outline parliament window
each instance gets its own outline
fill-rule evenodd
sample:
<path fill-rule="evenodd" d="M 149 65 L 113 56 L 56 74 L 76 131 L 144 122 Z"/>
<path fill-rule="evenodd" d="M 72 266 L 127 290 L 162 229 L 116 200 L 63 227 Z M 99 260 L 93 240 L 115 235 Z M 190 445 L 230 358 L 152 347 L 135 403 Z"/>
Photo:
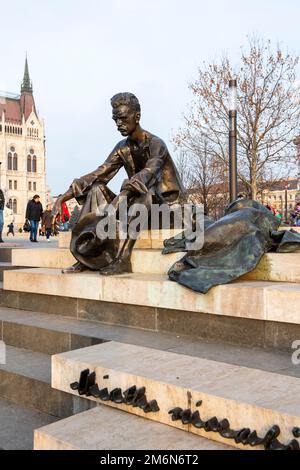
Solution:
<path fill-rule="evenodd" d="M 17 212 L 17 200 L 15 199 L 13 199 L 13 213 L 16 214 Z"/>
<path fill-rule="evenodd" d="M 28 155 L 27 160 L 27 172 L 31 172 L 31 155 Z"/>
<path fill-rule="evenodd" d="M 12 180 L 9 180 L 9 188 L 11 191 L 12 187 Z"/>
<path fill-rule="evenodd" d="M 17 180 L 14 180 L 14 190 L 17 190 Z"/>
<path fill-rule="evenodd" d="M 37 156 L 33 155 L 32 160 L 32 172 L 36 172 L 37 170 L 37 164 L 36 157 Z"/>
<path fill-rule="evenodd" d="M 34 183 L 33 181 L 33 191 L 36 191 L 37 188 L 35 187 L 37 186 L 35 181 Z"/>
<path fill-rule="evenodd" d="M 32 183 L 30 182 L 28 182 L 28 190 L 31 191 L 32 189 Z"/>
<path fill-rule="evenodd" d="M 8 204 L 9 208 L 13 210 L 13 213 L 17 214 L 17 199 L 11 199 L 10 197 Z"/>
<path fill-rule="evenodd" d="M 8 154 L 8 162 L 7 166 L 8 170 L 12 170 L 12 154 L 10 151 Z"/>
<path fill-rule="evenodd" d="M 13 170 L 16 171 L 18 170 L 18 157 L 16 153 L 14 153 L 13 158 Z"/>

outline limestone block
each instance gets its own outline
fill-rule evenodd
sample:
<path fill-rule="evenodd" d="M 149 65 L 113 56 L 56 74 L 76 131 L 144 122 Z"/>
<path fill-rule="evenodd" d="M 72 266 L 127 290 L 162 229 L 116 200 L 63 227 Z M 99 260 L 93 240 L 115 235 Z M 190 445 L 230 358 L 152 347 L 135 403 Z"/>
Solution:
<path fill-rule="evenodd" d="M 12 250 L 12 266 L 36 267 L 57 268 L 63 268 L 73 264 L 76 260 L 75 259 L 68 248 L 37 248 L 33 249 L 20 249 Z"/>
<path fill-rule="evenodd" d="M 76 261 L 68 248 L 46 248 L 24 249 L 17 248 L 12 251 L 12 262 L 13 266 L 52 268 L 63 268 L 72 265 Z M 177 253 L 166 255 L 162 255 L 160 249 L 156 250 L 152 249 L 135 249 L 132 254 L 132 266 L 133 272 L 140 273 L 166 274 L 172 265 L 183 256 L 183 253 Z"/>
<path fill-rule="evenodd" d="M 43 294 L 105 301 L 118 303 L 179 310 L 206 313 L 261 320 L 278 321 L 288 323 L 300 323 L 300 317 L 298 313 L 300 301 L 300 284 L 260 281 L 238 281 L 214 287 L 206 294 L 200 294 L 169 280 L 166 275 L 133 273 L 114 276 L 102 276 L 97 272 L 85 272 L 78 274 L 61 274 L 61 270 L 38 268 L 4 271 L 4 289 L 8 290 Z"/>
<path fill-rule="evenodd" d="M 281 428 L 280 441 L 286 443 L 293 439 L 292 428 L 300 425 L 300 409 L 298 403 L 300 388 L 300 379 L 267 372 L 169 352 L 114 342 L 111 342 L 52 356 L 52 387 L 77 396 L 77 392 L 71 389 L 69 384 L 79 379 L 80 370 L 88 368 L 96 373 L 97 382 L 100 388 L 107 387 L 109 391 L 119 386 L 123 391 L 132 386 L 146 387 L 146 395 L 148 400 L 156 399 L 160 409 L 158 412 L 145 413 L 142 409 L 124 404 L 117 404 L 111 401 L 103 402 L 92 397 L 87 398 L 112 407 L 121 409 L 133 414 L 187 431 L 223 443 L 244 449 L 252 448 L 225 439 L 217 433 L 204 431 L 191 425 L 183 425 L 181 420 L 172 421 L 169 412 L 173 407 L 189 408 L 193 411 L 198 409 L 203 420 L 216 416 L 220 420 L 225 418 L 229 420 L 232 429 L 240 429 L 247 426 L 262 437 L 275 423 Z M 202 405 L 197 408 L 198 400 L 202 400 Z"/>
<path fill-rule="evenodd" d="M 183 433 L 179 430 L 131 415 L 127 413 L 106 407 L 100 406 L 35 430 L 34 435 L 34 450 L 162 450 L 166 449 L 171 450 L 206 450 L 232 450 L 230 446 L 225 446 L 191 434 Z"/>
<path fill-rule="evenodd" d="M 59 236 L 58 243 L 59 248 L 68 248 L 70 247 L 71 235 L 71 231 L 66 231 L 68 232 L 59 232 L 58 238 Z"/>

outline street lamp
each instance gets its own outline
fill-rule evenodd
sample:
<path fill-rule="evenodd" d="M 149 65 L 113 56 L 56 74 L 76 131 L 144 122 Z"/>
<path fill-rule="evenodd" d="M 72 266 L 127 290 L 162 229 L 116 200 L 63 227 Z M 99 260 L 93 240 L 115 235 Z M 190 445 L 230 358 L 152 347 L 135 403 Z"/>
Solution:
<path fill-rule="evenodd" d="M 288 183 L 285 187 L 285 223 L 288 224 L 288 189 L 292 186 L 289 184 Z"/>
<path fill-rule="evenodd" d="M 234 201 L 237 197 L 237 80 L 232 78 L 229 82 L 229 182 L 230 202 Z"/>

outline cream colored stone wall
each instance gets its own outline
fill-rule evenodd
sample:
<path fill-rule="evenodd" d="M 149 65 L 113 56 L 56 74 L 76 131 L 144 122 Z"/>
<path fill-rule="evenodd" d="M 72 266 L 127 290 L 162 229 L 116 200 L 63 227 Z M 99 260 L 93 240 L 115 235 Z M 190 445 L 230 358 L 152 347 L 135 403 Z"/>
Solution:
<path fill-rule="evenodd" d="M 4 122 L 4 114 L 1 118 L 2 130 L 0 133 L 0 152 L 1 170 L 0 183 L 5 195 L 6 203 L 11 199 L 17 199 L 17 212 L 15 215 L 15 224 L 18 228 L 23 225 L 25 218 L 26 207 L 28 200 L 32 198 L 34 194 L 39 194 L 44 208 L 46 204 L 46 195 L 47 191 L 46 184 L 46 168 L 45 161 L 44 132 L 44 123 L 33 111 L 25 123 L 24 120 L 21 126 L 17 126 L 22 128 L 22 135 L 5 132 L 5 125 L 16 126 L 15 124 Z M 18 170 L 8 170 L 8 153 L 13 145 L 18 156 Z M 37 158 L 37 172 L 27 172 L 27 158 L 31 148 Z M 12 189 L 9 189 L 9 180 L 12 180 Z M 33 130 L 36 135 L 38 130 L 38 137 L 32 136 Z M 17 181 L 17 189 L 14 189 L 14 182 Z M 33 190 L 33 183 L 36 182 L 36 190 Z M 31 182 L 32 191 L 29 190 L 29 182 Z"/>

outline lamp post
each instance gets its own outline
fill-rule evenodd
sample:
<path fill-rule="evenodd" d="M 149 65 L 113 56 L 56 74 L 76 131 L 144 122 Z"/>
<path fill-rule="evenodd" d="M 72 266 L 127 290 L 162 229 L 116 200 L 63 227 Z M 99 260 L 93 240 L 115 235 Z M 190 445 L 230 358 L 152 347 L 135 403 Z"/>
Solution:
<path fill-rule="evenodd" d="M 285 187 L 285 223 L 288 224 L 288 189 L 289 189 L 291 185 L 289 184 L 288 183 Z"/>
<path fill-rule="evenodd" d="M 232 78 L 229 82 L 229 182 L 230 202 L 234 201 L 237 197 L 237 80 Z"/>

